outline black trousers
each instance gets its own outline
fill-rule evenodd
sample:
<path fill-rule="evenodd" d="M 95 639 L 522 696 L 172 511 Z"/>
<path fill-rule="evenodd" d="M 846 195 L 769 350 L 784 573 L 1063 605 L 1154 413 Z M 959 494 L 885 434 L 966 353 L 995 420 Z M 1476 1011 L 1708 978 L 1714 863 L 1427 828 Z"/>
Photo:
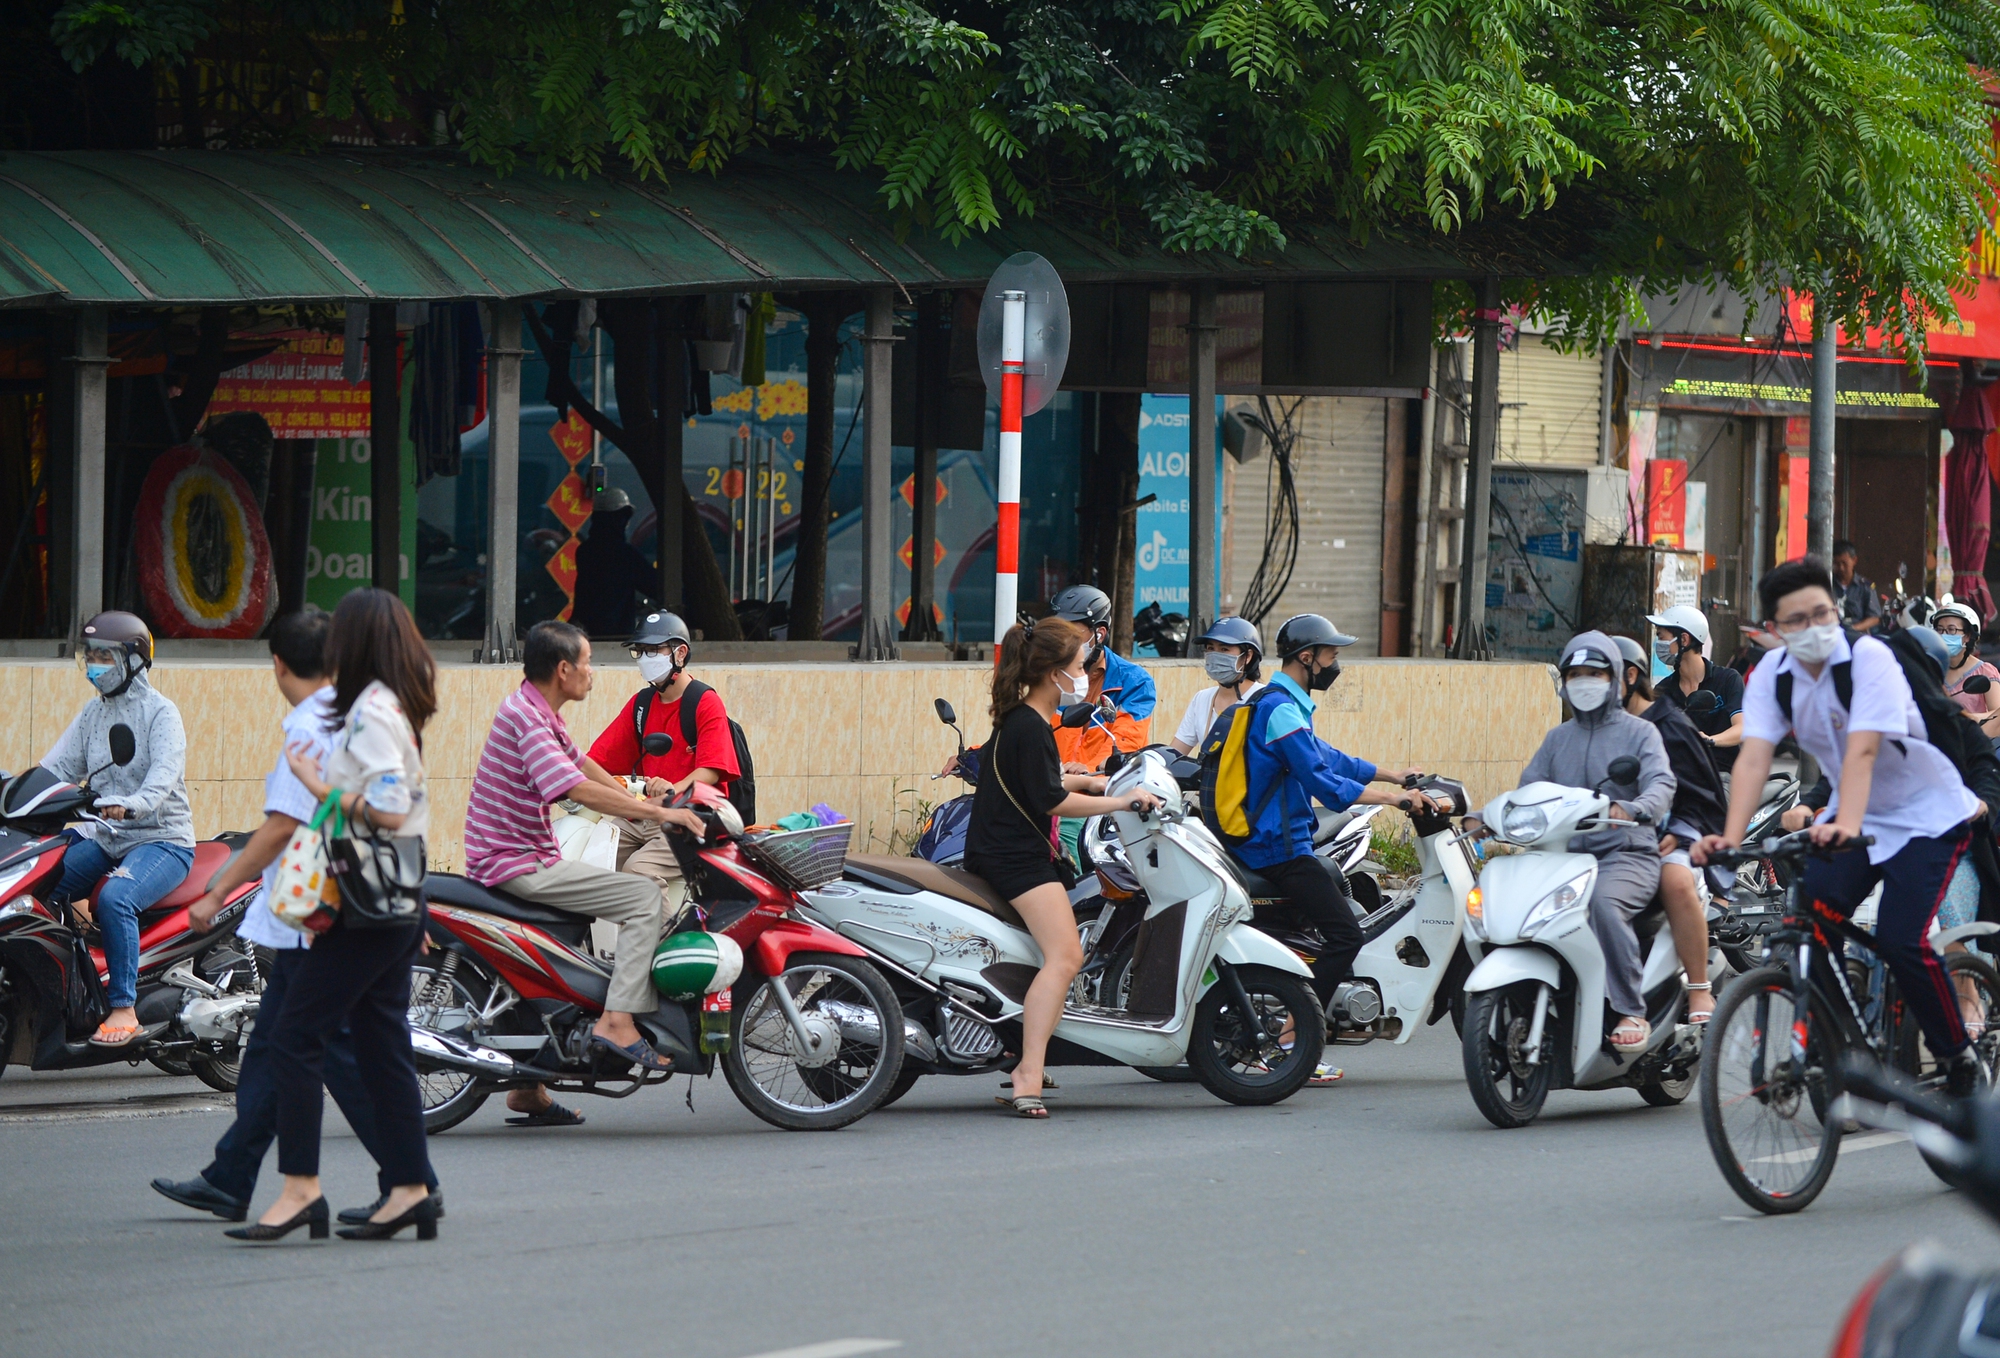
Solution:
<path fill-rule="evenodd" d="M 273 953 L 272 973 L 263 991 L 258 1016 L 242 1056 L 237 1092 L 235 1120 L 216 1145 L 214 1160 L 200 1173 L 217 1190 L 247 1202 L 252 1195 L 263 1158 L 276 1135 L 276 1087 L 270 1043 L 295 975 L 310 955 L 310 949 L 282 949 Z M 323 1083 L 369 1153 L 381 1162 L 374 1107 L 359 1074 L 351 1038 L 344 1027 L 328 1038 L 323 1049 Z M 386 1193 L 396 1182 L 379 1175 L 378 1189 Z M 424 1179 L 432 1189 L 438 1185 L 433 1171 Z"/>
<path fill-rule="evenodd" d="M 1308 854 L 1256 871 L 1281 889 L 1292 908 L 1309 920 L 1325 941 L 1325 948 L 1313 963 L 1314 987 L 1323 1005 L 1329 999 L 1337 985 L 1353 975 L 1353 964 L 1365 941 L 1344 886 L 1328 862 Z"/>
<path fill-rule="evenodd" d="M 421 1106 L 407 1017 L 412 967 L 422 939 L 422 924 L 389 929 L 349 929 L 343 922 L 315 941 L 291 979 L 289 992 L 271 1041 L 280 1171 L 287 1175 L 316 1175 L 318 1171 L 323 1106 L 323 1072 L 327 1045 L 344 1022 L 351 1033 L 358 1076 L 374 1107 L 376 1154 L 382 1181 L 392 1185 L 425 1183 L 430 1177 Z"/>

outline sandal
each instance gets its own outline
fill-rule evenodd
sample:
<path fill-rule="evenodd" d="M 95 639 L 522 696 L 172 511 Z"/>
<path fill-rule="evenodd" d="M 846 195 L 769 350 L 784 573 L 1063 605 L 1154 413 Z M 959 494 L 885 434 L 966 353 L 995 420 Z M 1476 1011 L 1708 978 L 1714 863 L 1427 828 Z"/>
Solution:
<path fill-rule="evenodd" d="M 623 1046 L 600 1034 L 592 1033 L 587 1047 L 607 1050 L 636 1066 L 644 1073 L 671 1072 L 674 1068 L 671 1060 L 661 1055 L 642 1037 L 629 1046 Z"/>
<path fill-rule="evenodd" d="M 1009 1107 L 1016 1116 L 1032 1120 L 1046 1120 L 1050 1114 L 1042 1099 L 1030 1096 L 1009 1097 L 997 1097 L 995 1102 L 1003 1107 Z"/>
<path fill-rule="evenodd" d="M 1059 1089 L 1057 1082 L 1045 1073 L 1042 1085 L 1043 1091 L 1055 1091 Z M 1013 1084 L 1009 1081 L 1001 1085 L 1001 1089 L 1011 1089 Z"/>
<path fill-rule="evenodd" d="M 1696 1012 L 1689 1008 L 1686 1021 L 1689 1025 L 1698 1027 L 1705 1025 L 1711 1020 L 1714 1010 L 1712 998 L 1710 1008 L 1704 1011 Z M 1688 983 L 1686 989 L 1690 992 L 1712 992 L 1712 983 Z"/>
<path fill-rule="evenodd" d="M 100 1024 L 95 1032 L 89 1040 L 90 1045 L 98 1047 L 115 1048 L 128 1045 L 138 1038 L 142 1030 L 141 1025 L 133 1024 L 114 1027 L 107 1022 Z"/>
<path fill-rule="evenodd" d="M 586 1120 L 582 1114 L 556 1103 L 551 1102 L 547 1107 L 528 1114 L 505 1119 L 505 1125 L 516 1127 L 534 1128 L 541 1127 L 571 1127 L 584 1125 Z"/>
<path fill-rule="evenodd" d="M 1649 1021 L 1644 1018 L 1625 1016 L 1609 1035 L 1612 1046 L 1619 1051 L 1636 1051 L 1642 1049 L 1653 1035 Z"/>
<path fill-rule="evenodd" d="M 1344 1080 L 1344 1069 L 1322 1063 L 1317 1066 L 1314 1073 L 1307 1082 L 1309 1086 L 1320 1087 L 1331 1086 Z"/>

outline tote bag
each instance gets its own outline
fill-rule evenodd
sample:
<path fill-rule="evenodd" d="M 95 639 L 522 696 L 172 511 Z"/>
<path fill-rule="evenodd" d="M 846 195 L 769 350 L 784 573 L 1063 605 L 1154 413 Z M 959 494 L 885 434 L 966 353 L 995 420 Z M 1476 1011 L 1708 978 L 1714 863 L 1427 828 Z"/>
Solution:
<path fill-rule="evenodd" d="M 309 823 L 298 827 L 281 856 L 270 899 L 270 907 L 277 919 L 299 932 L 322 933 L 333 926 L 342 902 L 330 870 L 329 841 L 344 829 L 344 817 L 339 806 L 341 793 L 336 790 L 330 792 Z"/>
<path fill-rule="evenodd" d="M 330 847 L 330 872 L 336 884 L 342 914 L 349 929 L 390 928 L 416 923 L 424 916 L 425 843 L 421 836 L 372 836 L 336 836 Z"/>

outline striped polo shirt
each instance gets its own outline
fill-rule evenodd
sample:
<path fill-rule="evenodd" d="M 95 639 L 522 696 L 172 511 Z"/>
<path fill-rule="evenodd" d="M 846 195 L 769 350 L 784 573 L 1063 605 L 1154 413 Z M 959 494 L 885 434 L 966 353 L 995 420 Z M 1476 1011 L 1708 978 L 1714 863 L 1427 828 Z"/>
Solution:
<path fill-rule="evenodd" d="M 532 685 L 525 682 L 499 706 L 475 774 L 466 818 L 464 843 L 468 878 L 490 888 L 560 862 L 560 851 L 551 827 L 550 806 L 584 781 L 580 754 L 561 719 Z"/>

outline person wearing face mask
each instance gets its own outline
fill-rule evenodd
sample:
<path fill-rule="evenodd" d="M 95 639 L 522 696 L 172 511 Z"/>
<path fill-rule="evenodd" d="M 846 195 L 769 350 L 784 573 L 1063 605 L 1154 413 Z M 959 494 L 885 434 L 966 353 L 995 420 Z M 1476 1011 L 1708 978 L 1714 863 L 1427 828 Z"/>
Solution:
<path fill-rule="evenodd" d="M 148 673 L 154 658 L 153 638 L 144 621 L 129 612 L 101 612 L 83 626 L 79 663 L 95 692 L 40 764 L 71 783 L 89 777 L 102 821 L 63 831 L 70 843 L 63 857 L 63 875 L 58 889 L 86 920 L 93 918 L 100 929 L 109 976 L 107 995 L 110 1011 L 90 1040 L 98 1046 L 124 1047 L 142 1034 L 135 1010 L 139 947 L 138 916 L 185 880 L 192 864 L 195 840 L 185 776 L 187 751 L 183 721 L 176 706 L 151 686 Z M 135 736 L 136 756 L 124 766 L 112 762 L 108 733 L 121 724 Z M 97 886 L 94 905 L 82 899 Z"/>
<path fill-rule="evenodd" d="M 1778 744 L 1789 733 L 1820 763 L 1833 790 L 1827 809 L 1810 831 L 1815 843 L 1832 851 L 1865 834 L 1872 845 L 1809 858 L 1798 890 L 1814 911 L 1849 917 L 1878 882 L 1883 884 L 1875 932 L 1879 954 L 1894 973 L 1935 1057 L 1946 1069 L 1946 1091 L 1961 1098 L 1974 1092 L 1981 1074 L 1945 968 L 1926 937 L 1984 809 L 1949 756 L 1933 744 L 1903 667 L 1888 645 L 1871 635 L 1846 639 L 1835 581 L 1822 560 L 1809 556 L 1772 568 L 1758 583 L 1763 612 L 1786 643 L 1785 653 L 1757 667 L 1746 692 L 1745 739 L 1733 783 L 1728 821 L 1723 833 L 1702 838 L 1693 852 L 1697 864 L 1715 850 L 1741 844 Z"/>
<path fill-rule="evenodd" d="M 596 739 L 587 756 L 607 772 L 644 778 L 646 798 L 676 797 L 694 783 L 715 785 L 726 794 L 729 782 L 740 775 L 726 708 L 719 693 L 694 678 L 687 668 L 692 644 L 686 624 L 672 612 L 655 612 L 644 618 L 626 646 L 638 664 L 642 686 Z M 646 877 L 660 888 L 669 925 L 682 911 L 687 890 L 681 869 L 659 823 L 648 819 L 619 819 L 618 870 Z M 668 733 L 674 744 L 665 756 L 645 754 L 643 735 L 658 732 Z M 694 702 L 695 741 L 688 743 L 681 707 Z"/>
<path fill-rule="evenodd" d="M 2000 670 L 1978 657 L 1979 616 L 1973 608 L 1963 603 L 1949 601 L 1932 616 L 1931 625 L 1942 640 L 1949 662 L 1944 682 L 1945 693 L 1977 721 L 1989 737 L 2000 737 Z M 1986 693 L 1964 692 L 1965 681 L 1976 675 L 1986 678 L 1994 687 Z"/>
<path fill-rule="evenodd" d="M 1720 772 L 1730 771 L 1742 740 L 1744 679 L 1736 670 L 1710 662 L 1704 654 L 1710 635 L 1707 619 L 1698 608 L 1683 604 L 1646 618 L 1657 630 L 1653 654 L 1672 671 L 1658 682 L 1654 697 L 1678 707 L 1710 742 L 1714 764 Z M 1687 713 L 1688 702 L 1699 692 L 1712 693 L 1720 704 L 1713 712 L 1701 714 Z"/>
<path fill-rule="evenodd" d="M 1315 735 L 1311 726 L 1317 703 L 1311 695 L 1329 689 L 1340 673 L 1339 649 L 1356 641 L 1320 615 L 1306 614 L 1285 621 L 1275 639 L 1282 668 L 1254 698 L 1244 753 L 1250 837 L 1230 850 L 1239 861 L 1278 886 L 1292 907 L 1311 921 L 1327 945 L 1312 965 L 1315 989 L 1323 1005 L 1341 982 L 1351 978 L 1353 962 L 1365 941 L 1339 873 L 1313 853 L 1314 799 L 1338 812 L 1358 803 L 1395 805 L 1412 812 L 1433 812 L 1434 804 L 1420 793 L 1402 790 L 1402 783 L 1421 774 L 1417 768 L 1387 769 L 1341 752 Z M 1323 1065 L 1312 1083 L 1325 1085 L 1339 1079 L 1339 1072 Z M 1373 783 L 1393 784 L 1395 791 L 1377 790 Z"/>
<path fill-rule="evenodd" d="M 1204 651 L 1204 670 L 1214 684 L 1196 693 L 1188 705 L 1171 742 L 1173 749 L 1188 755 L 1198 748 L 1216 718 L 1231 706 L 1249 698 L 1265 686 L 1260 680 L 1262 642 L 1255 626 L 1241 617 L 1222 618 L 1200 638 Z"/>
<path fill-rule="evenodd" d="M 1060 726 L 1060 711 L 1050 720 L 1065 771 L 1098 772 L 1114 748 L 1133 753 L 1150 743 L 1151 720 L 1157 699 L 1154 682 L 1144 668 L 1110 650 L 1111 601 L 1103 591 L 1088 585 L 1074 585 L 1057 594 L 1049 603 L 1054 616 L 1086 628 L 1090 639 L 1082 686 L 1062 706 L 1085 700 L 1100 707 L 1100 719 L 1078 729 Z"/>
<path fill-rule="evenodd" d="M 1575 715 L 1552 730 L 1521 771 L 1521 786 L 1541 781 L 1602 792 L 1612 797 L 1610 819 L 1635 823 L 1643 812 L 1651 825 L 1665 825 L 1671 815 L 1678 785 L 1658 726 L 1624 710 L 1620 651 L 1613 639 L 1599 631 L 1586 631 L 1572 638 L 1562 649 L 1562 693 Z M 1652 1035 L 1640 990 L 1641 962 L 1633 920 L 1651 905 L 1661 886 L 1661 859 L 1655 830 L 1636 823 L 1609 827 L 1576 837 L 1571 847 L 1598 857 L 1598 875 L 1589 906 L 1589 922 L 1606 959 L 1606 1000 L 1615 1017 L 1609 1040 L 1618 1049 L 1641 1049 Z M 1628 755 L 1639 761 L 1636 781 L 1623 785 L 1610 780 L 1610 763 Z"/>

